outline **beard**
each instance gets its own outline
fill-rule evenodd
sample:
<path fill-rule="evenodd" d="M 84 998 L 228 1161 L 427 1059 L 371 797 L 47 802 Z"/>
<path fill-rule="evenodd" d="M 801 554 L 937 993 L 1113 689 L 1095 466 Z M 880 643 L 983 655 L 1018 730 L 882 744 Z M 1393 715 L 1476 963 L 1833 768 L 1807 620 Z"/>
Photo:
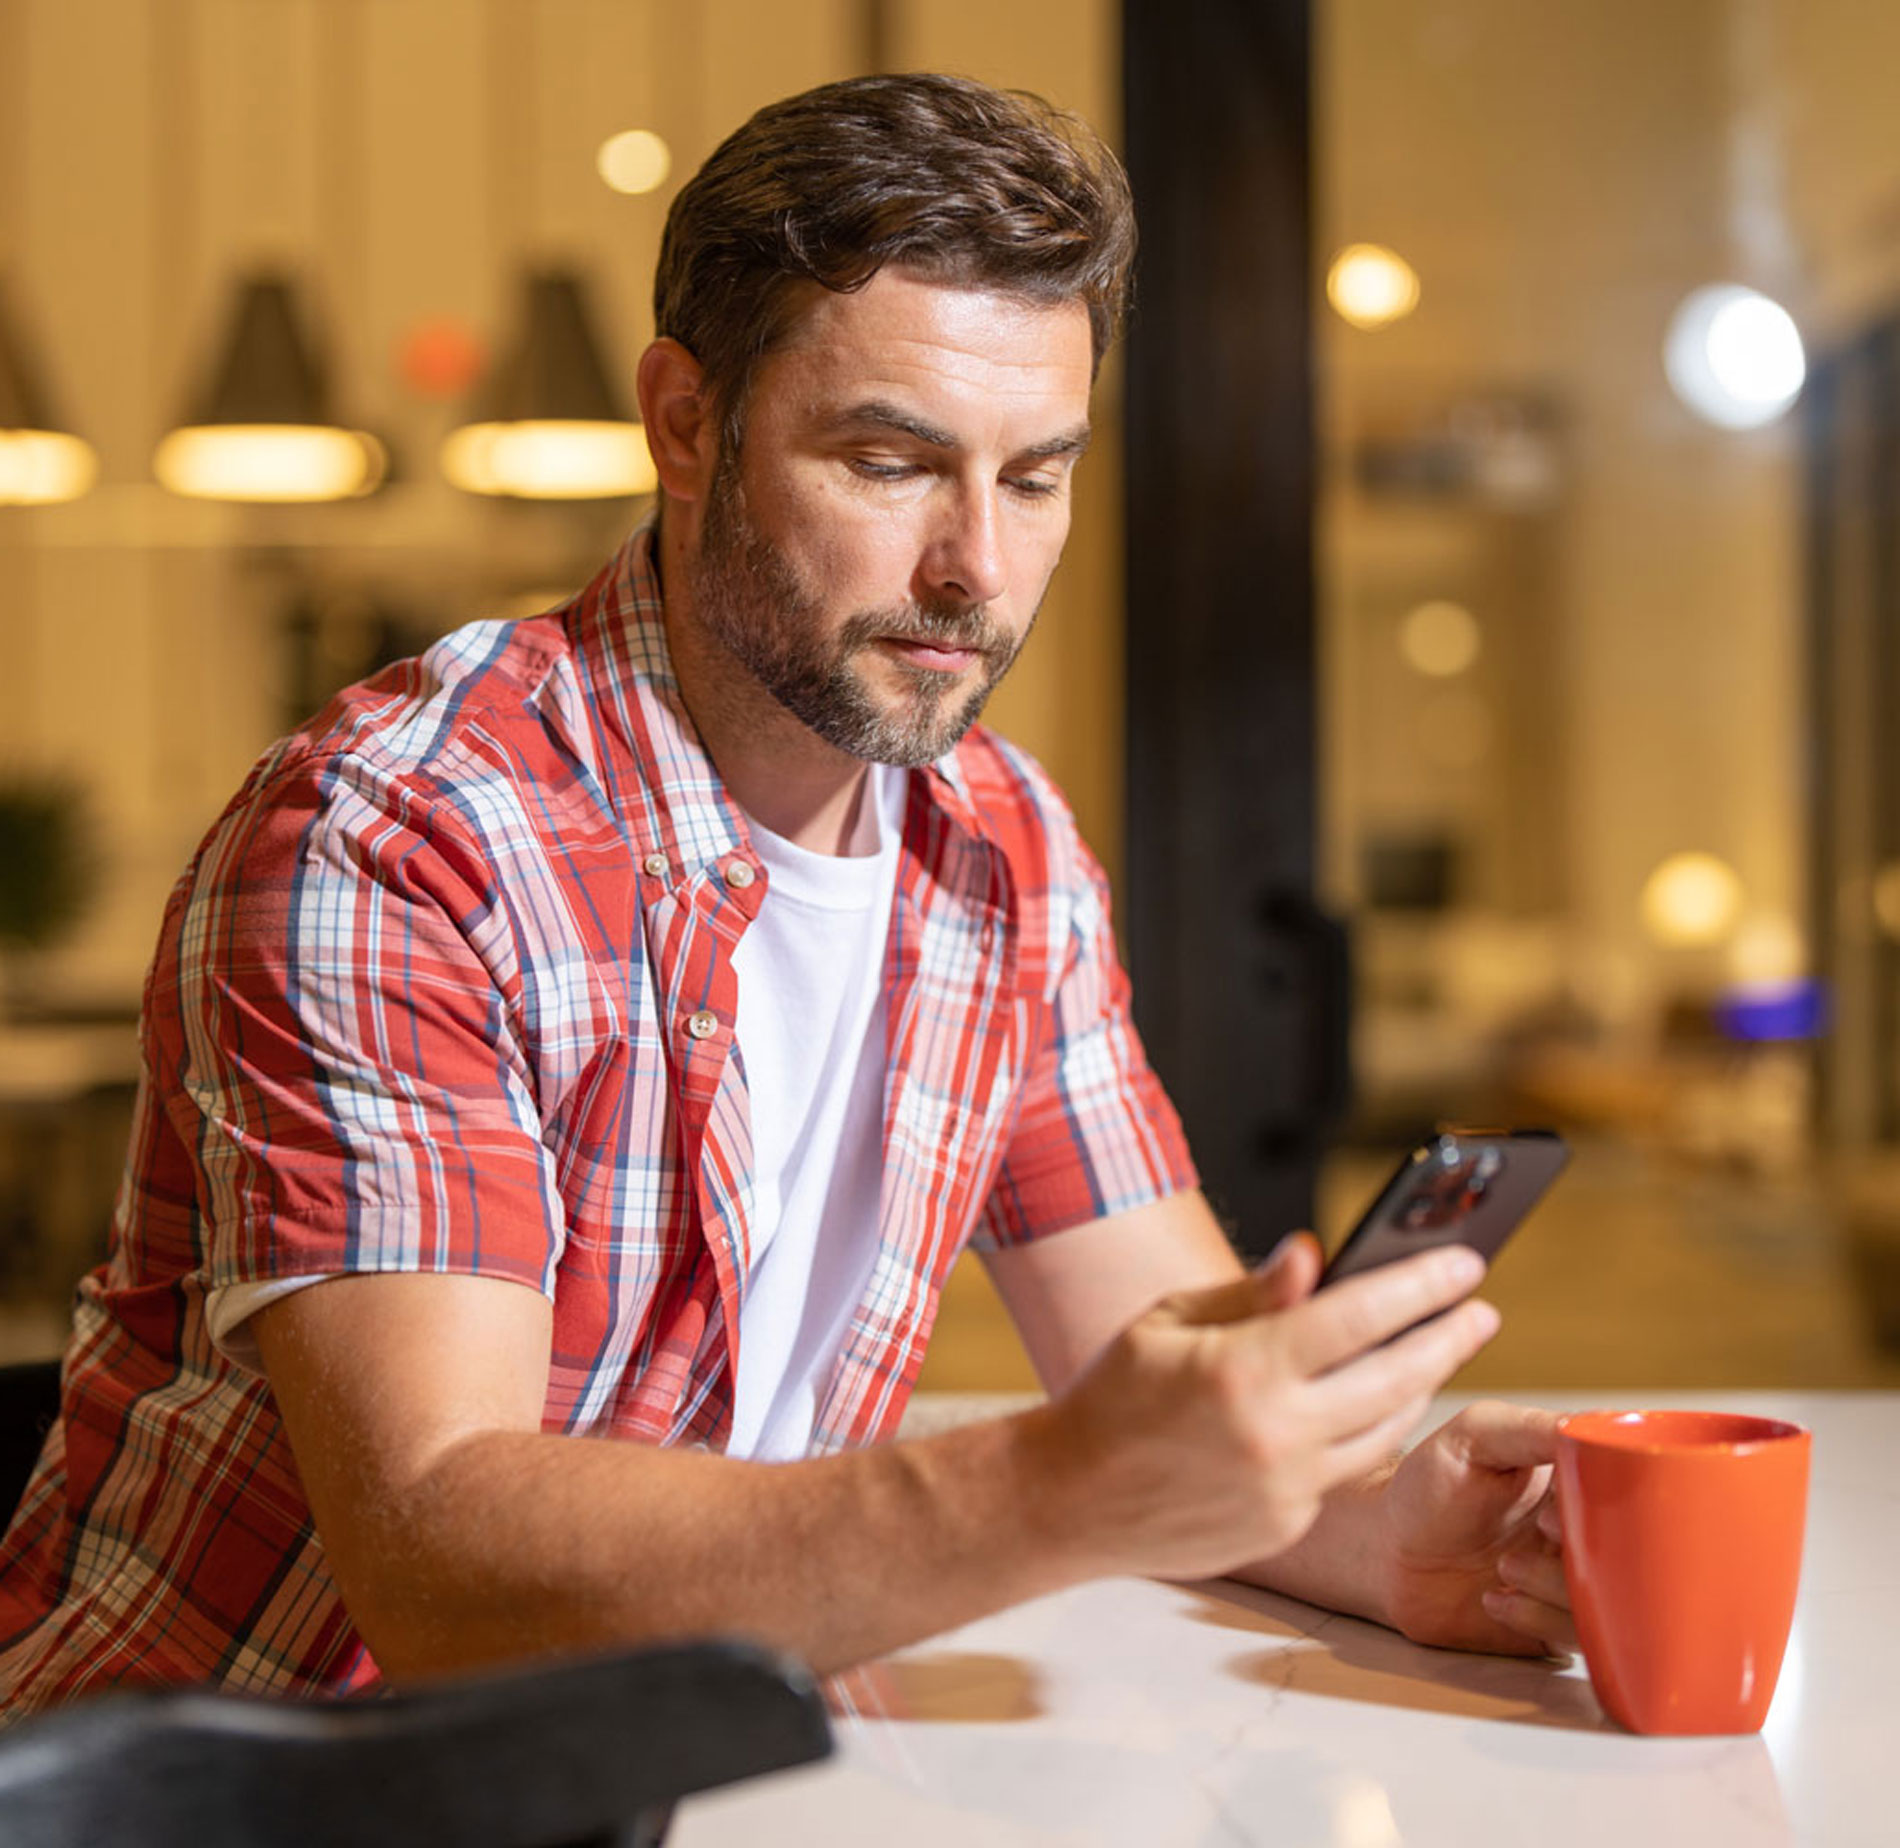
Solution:
<path fill-rule="evenodd" d="M 886 609 L 856 612 L 828 634 L 824 601 L 751 520 L 736 468 L 721 464 L 712 483 L 698 551 L 691 565 L 693 603 L 704 628 L 777 702 L 827 743 L 860 760 L 908 768 L 931 762 L 949 752 L 971 727 L 1029 634 L 1013 635 L 990 620 L 982 603 L 909 601 Z M 976 682 L 893 658 L 875 644 L 896 639 L 973 652 L 980 658 Z M 872 674 L 897 683 L 896 695 L 877 690 Z"/>

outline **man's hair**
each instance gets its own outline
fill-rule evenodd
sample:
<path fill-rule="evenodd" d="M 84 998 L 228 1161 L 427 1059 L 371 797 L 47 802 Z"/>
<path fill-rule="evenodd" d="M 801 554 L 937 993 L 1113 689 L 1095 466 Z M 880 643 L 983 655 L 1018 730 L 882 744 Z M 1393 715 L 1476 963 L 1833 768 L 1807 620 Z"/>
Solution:
<path fill-rule="evenodd" d="M 1118 332 L 1128 304 L 1136 232 L 1128 183 L 1117 158 L 1084 122 L 1036 97 L 941 74 L 869 76 L 828 84 L 763 108 L 723 142 L 676 197 L 668 215 L 655 277 L 655 331 L 679 341 L 697 358 L 731 444 L 736 445 L 754 367 L 792 334 L 809 283 L 845 293 L 862 287 L 886 264 L 955 286 L 982 288 L 1051 304 L 1080 299 L 1088 309 L 1096 365 Z"/>

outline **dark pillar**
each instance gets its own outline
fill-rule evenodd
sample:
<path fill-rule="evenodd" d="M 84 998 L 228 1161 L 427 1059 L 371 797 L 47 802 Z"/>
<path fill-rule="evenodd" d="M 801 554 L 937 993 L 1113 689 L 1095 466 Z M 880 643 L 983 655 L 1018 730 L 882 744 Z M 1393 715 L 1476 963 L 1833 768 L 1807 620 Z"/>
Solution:
<path fill-rule="evenodd" d="M 1152 1056 L 1183 1114 L 1210 1193 L 1248 1252 L 1265 1251 L 1286 1229 L 1311 1224 L 1314 1168 L 1346 1087 L 1344 939 L 1314 906 L 1315 731 L 1310 233 L 1310 10 L 1307 0 L 1124 0 L 1125 141 L 1143 237 L 1136 314 L 1128 344 L 1128 868 L 1124 906 L 1139 1021 Z"/>

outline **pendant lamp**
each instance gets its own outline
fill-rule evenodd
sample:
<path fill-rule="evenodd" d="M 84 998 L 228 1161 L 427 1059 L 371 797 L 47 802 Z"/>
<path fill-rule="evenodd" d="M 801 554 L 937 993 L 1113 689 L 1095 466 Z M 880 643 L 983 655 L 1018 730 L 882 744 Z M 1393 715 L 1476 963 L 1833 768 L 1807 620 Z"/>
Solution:
<path fill-rule="evenodd" d="M 200 498 L 269 503 L 330 501 L 366 494 L 381 483 L 389 462 L 382 444 L 371 434 L 342 426 L 333 418 L 325 370 L 300 318 L 290 277 L 261 271 L 241 280 L 214 367 L 185 421 L 162 438 L 152 464 L 160 482 L 175 493 Z"/>
<path fill-rule="evenodd" d="M 41 372 L 8 313 L 4 295 L 0 293 L 0 505 L 44 505 L 76 499 L 92 486 L 98 471 L 97 455 L 86 441 L 62 428 L 49 403 Z"/>
<path fill-rule="evenodd" d="M 581 499 L 639 495 L 653 490 L 656 476 L 640 424 L 628 417 L 622 397 L 613 384 L 591 322 L 581 278 L 570 271 L 549 270 L 530 273 L 525 282 L 522 321 L 515 338 L 477 396 L 472 419 L 445 439 L 439 459 L 450 482 L 468 492 L 529 499 Z"/>

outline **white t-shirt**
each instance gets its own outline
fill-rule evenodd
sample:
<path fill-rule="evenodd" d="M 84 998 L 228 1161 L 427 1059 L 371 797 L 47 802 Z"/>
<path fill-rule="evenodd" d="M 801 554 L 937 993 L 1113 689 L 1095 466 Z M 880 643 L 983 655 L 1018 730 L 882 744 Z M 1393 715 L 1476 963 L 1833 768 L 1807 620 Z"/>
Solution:
<path fill-rule="evenodd" d="M 754 1162 L 750 1267 L 742 1306 L 729 1454 L 781 1461 L 805 1455 L 824 1390 L 875 1260 L 882 1175 L 886 1017 L 883 965 L 894 893 L 907 776 L 900 768 L 872 765 L 849 854 L 812 854 L 752 823 L 753 848 L 768 871 L 767 897 L 733 956 L 739 989 L 735 1038 L 748 1080 Z M 264 1306 L 324 1278 L 304 1276 L 222 1287 L 206 1295 L 206 1322 L 214 1344 L 237 1364 L 260 1370 L 249 1318 Z"/>
<path fill-rule="evenodd" d="M 896 877 L 906 773 L 873 765 L 850 855 L 810 853 L 753 824 L 753 846 L 769 875 L 766 899 L 733 956 L 739 988 L 735 1037 L 747 1074 L 754 1160 L 751 1265 L 742 1307 L 730 1454 L 778 1460 L 805 1454 L 823 1393 L 876 1257 L 883 1162 L 882 1122 L 887 1058 L 883 966 Z"/>

